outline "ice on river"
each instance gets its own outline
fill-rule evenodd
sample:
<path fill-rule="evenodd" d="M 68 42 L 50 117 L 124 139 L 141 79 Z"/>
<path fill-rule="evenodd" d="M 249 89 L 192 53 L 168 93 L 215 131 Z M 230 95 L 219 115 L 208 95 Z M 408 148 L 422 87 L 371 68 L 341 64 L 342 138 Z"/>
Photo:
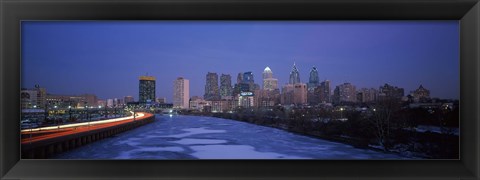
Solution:
<path fill-rule="evenodd" d="M 59 159 L 408 159 L 402 156 L 364 149 L 359 149 L 349 145 L 324 140 L 300 135 L 273 128 L 265 127 L 247 123 L 224 119 L 209 117 L 185 116 L 180 115 L 172 117 L 157 115 L 154 122 L 100 141 L 95 142 L 53 157 Z"/>

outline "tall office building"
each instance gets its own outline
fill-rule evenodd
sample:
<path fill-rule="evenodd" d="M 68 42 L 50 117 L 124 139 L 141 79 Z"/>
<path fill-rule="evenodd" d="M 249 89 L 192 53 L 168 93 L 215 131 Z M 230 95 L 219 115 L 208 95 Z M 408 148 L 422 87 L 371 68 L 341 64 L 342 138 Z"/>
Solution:
<path fill-rule="evenodd" d="M 324 80 L 326 81 L 321 82 L 319 86 L 316 88 L 315 89 L 315 94 L 317 94 L 320 103 L 331 103 L 331 90 L 330 81 L 328 80 Z"/>
<path fill-rule="evenodd" d="M 156 82 L 155 77 L 151 76 L 140 76 L 139 79 L 139 102 L 142 103 L 147 103 L 154 102 L 155 100 L 155 84 Z"/>
<path fill-rule="evenodd" d="M 218 81 L 218 77 L 217 73 L 214 73 L 208 72 L 206 76 L 206 81 L 205 90 L 204 99 L 208 101 L 215 100 L 219 100 L 221 99 L 219 91 Z"/>
<path fill-rule="evenodd" d="M 230 96 L 232 96 L 233 90 L 231 82 L 231 76 L 228 74 L 222 74 L 220 78 L 220 95 L 222 99 L 224 99 Z"/>
<path fill-rule="evenodd" d="M 307 85 L 308 90 L 309 92 L 313 92 L 315 88 L 319 85 L 319 78 L 318 71 L 316 67 L 315 68 L 314 66 L 310 72 L 309 81 Z"/>
<path fill-rule="evenodd" d="M 189 108 L 189 80 L 182 77 L 178 77 L 174 82 L 174 86 L 173 103 L 173 107 L 176 108 L 186 109 Z"/>
<path fill-rule="evenodd" d="M 243 92 L 253 92 L 258 89 L 259 89 L 259 85 L 254 83 L 254 76 L 252 72 L 246 72 L 244 73 L 243 74 L 242 83 L 240 83 L 240 91 Z"/>
<path fill-rule="evenodd" d="M 273 73 L 269 67 L 267 67 L 264 69 L 263 76 L 263 89 L 266 90 L 272 91 L 276 89 L 278 89 L 278 79 L 274 78 L 273 77 Z"/>
<path fill-rule="evenodd" d="M 237 82 L 235 83 L 239 84 L 243 82 L 243 75 L 240 71 L 240 73 L 238 73 L 237 78 Z"/>
<path fill-rule="evenodd" d="M 294 85 L 290 84 L 286 84 L 286 85 L 282 87 L 281 98 L 281 104 L 285 105 L 289 105 L 294 104 Z"/>
<path fill-rule="evenodd" d="M 306 104 L 307 102 L 307 85 L 303 83 L 296 83 L 298 84 L 294 84 L 294 89 L 293 93 L 294 97 L 294 104 L 300 105 L 302 104 Z"/>
<path fill-rule="evenodd" d="M 320 101 L 319 96 L 321 96 L 317 93 L 315 93 L 315 89 L 319 86 L 319 79 L 318 72 L 315 66 L 313 66 L 309 74 L 309 80 L 307 84 L 307 99 L 309 104 L 313 105 L 317 105 Z"/>
<path fill-rule="evenodd" d="M 295 84 L 300 83 L 300 77 L 299 72 L 297 68 L 295 62 L 292 68 L 292 69 L 291 73 L 290 71 L 289 84 Z"/>
<path fill-rule="evenodd" d="M 355 86 L 349 83 L 345 83 L 337 86 L 336 87 L 334 91 L 334 99 L 336 103 L 347 102 L 356 102 L 357 99 L 356 88 Z"/>

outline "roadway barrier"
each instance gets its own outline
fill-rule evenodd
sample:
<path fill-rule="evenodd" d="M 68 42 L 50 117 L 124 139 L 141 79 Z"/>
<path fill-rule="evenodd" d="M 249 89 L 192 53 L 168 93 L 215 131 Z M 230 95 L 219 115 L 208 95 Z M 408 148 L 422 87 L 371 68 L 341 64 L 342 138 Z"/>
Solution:
<path fill-rule="evenodd" d="M 53 133 L 46 137 L 42 138 L 41 136 L 36 139 L 22 139 L 21 148 L 22 153 L 21 155 L 23 159 L 43 159 L 51 157 L 54 155 L 94 142 L 104 139 L 109 137 L 135 128 L 152 122 L 156 119 L 154 114 L 144 113 L 145 116 L 136 118 L 135 120 L 131 119 L 126 120 L 109 124 L 94 125 L 91 129 L 87 127 L 83 127 L 83 131 L 76 128 L 72 128 L 68 131 L 59 131 L 58 136 Z"/>

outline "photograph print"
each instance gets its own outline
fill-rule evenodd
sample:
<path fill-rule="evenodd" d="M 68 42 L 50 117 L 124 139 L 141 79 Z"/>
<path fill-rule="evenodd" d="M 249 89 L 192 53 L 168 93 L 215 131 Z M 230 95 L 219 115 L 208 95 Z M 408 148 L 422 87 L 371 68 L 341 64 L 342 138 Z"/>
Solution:
<path fill-rule="evenodd" d="M 459 159 L 460 139 L 459 101 L 460 94 L 459 21 L 21 21 L 21 121 L 21 159 L 168 160 L 255 159 L 372 160 L 394 160 Z"/>

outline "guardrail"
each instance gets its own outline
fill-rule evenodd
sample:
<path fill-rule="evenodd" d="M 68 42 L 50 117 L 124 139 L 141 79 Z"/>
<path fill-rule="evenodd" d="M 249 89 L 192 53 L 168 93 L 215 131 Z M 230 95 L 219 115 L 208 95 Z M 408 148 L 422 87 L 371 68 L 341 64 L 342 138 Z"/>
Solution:
<path fill-rule="evenodd" d="M 54 126 L 50 127 L 25 130 L 21 132 L 23 137 L 29 133 L 46 133 L 42 135 L 31 136 L 30 138 L 22 138 L 21 147 L 22 154 L 20 155 L 25 159 L 42 159 L 50 157 L 56 154 L 64 152 L 99 140 L 104 139 L 116 134 L 153 122 L 155 118 L 154 114 L 138 112 L 138 114 L 134 119 L 133 116 L 92 122 L 88 123 L 81 123 L 65 125 L 62 127 Z"/>

